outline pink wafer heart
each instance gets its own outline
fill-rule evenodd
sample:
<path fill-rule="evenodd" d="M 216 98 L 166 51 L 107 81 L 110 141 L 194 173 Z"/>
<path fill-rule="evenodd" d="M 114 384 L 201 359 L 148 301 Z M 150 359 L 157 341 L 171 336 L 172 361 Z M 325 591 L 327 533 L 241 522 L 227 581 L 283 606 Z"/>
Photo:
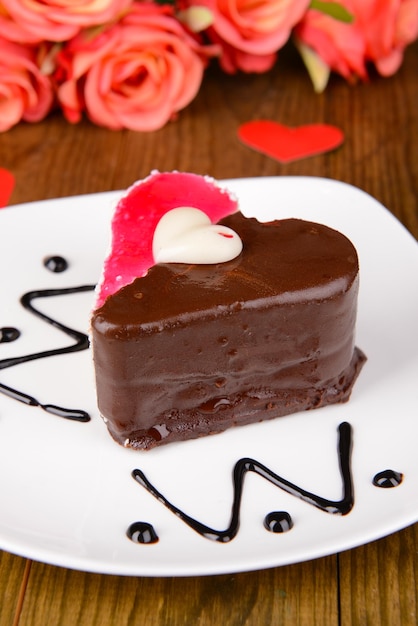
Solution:
<path fill-rule="evenodd" d="M 152 248 L 154 232 L 162 216 L 169 211 L 177 207 L 185 206 L 198 208 L 205 213 L 213 223 L 237 210 L 237 201 L 226 191 L 217 185 L 213 179 L 190 173 L 175 172 L 155 173 L 132 186 L 118 204 L 112 222 L 112 240 L 111 251 L 104 264 L 104 272 L 99 288 L 97 306 L 101 306 L 106 298 L 137 278 L 145 275 L 149 268 L 155 264 Z"/>

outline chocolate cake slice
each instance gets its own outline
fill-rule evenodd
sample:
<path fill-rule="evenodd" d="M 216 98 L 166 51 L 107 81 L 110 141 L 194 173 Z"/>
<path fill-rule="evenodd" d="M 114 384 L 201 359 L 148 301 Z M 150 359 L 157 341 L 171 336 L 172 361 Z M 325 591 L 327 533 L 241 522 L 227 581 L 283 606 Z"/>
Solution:
<path fill-rule="evenodd" d="M 261 223 L 236 211 L 219 222 L 237 233 L 242 242 L 242 253 L 224 263 L 159 263 L 153 265 L 139 277 L 103 296 L 103 284 L 92 320 L 92 338 L 99 409 L 113 438 L 120 444 L 137 449 L 148 449 L 160 444 L 189 439 L 220 432 L 232 426 L 243 425 L 348 400 L 355 380 L 366 358 L 354 344 L 359 278 L 358 258 L 354 246 L 344 235 L 323 225 L 294 219 Z"/>

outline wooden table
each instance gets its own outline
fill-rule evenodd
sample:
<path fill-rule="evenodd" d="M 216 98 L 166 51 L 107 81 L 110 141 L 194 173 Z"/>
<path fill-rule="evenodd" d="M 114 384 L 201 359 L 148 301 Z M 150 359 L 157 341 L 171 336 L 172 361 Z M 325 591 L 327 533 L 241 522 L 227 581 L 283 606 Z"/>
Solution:
<path fill-rule="evenodd" d="M 277 68 L 267 75 L 226 77 L 215 70 L 208 73 L 199 95 L 179 119 L 155 133 L 113 132 L 98 128 L 85 121 L 74 127 L 64 122 L 59 113 L 36 125 L 21 125 L 0 136 L 0 166 L 15 173 L 17 184 L 10 202 L 14 203 L 124 188 L 153 170 L 190 170 L 220 178 L 278 175 L 308 175 L 339 179 L 365 190 L 387 206 L 418 239 L 418 44 L 407 49 L 404 65 L 396 76 L 387 80 L 374 76 L 370 84 L 351 86 L 335 76 L 323 95 L 314 95 L 304 68 L 291 50 L 282 52 Z M 161 625 L 307 625 L 416 625 L 418 620 L 418 523 L 386 538 L 343 553 L 309 562 L 262 571 L 196 578 L 139 578 L 92 574 L 58 568 L 0 552 L 0 625 L 30 626 L 132 624 Z M 240 144 L 236 134 L 239 123 L 259 118 L 272 119 L 291 126 L 322 121 L 343 128 L 346 138 L 343 147 L 330 153 L 283 165 Z"/>

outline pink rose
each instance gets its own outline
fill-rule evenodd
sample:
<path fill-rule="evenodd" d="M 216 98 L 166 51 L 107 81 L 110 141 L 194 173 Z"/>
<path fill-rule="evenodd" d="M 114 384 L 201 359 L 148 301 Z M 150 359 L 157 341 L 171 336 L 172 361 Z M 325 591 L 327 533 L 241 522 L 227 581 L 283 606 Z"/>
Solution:
<path fill-rule="evenodd" d="M 44 118 L 50 110 L 53 102 L 53 92 L 50 82 L 47 77 L 42 74 L 37 64 L 35 50 L 6 40 L 0 37 L 0 131 L 6 131 L 22 120 L 30 122 L 36 122 Z"/>
<path fill-rule="evenodd" d="M 207 51 L 184 28 L 175 18 L 171 7 L 145 2 L 134 2 L 130 10 L 119 22 L 92 38 L 82 33 L 66 45 L 57 58 L 59 66 L 57 74 L 58 97 L 67 119 L 73 122 L 79 121 L 83 109 L 94 123 L 113 129 L 127 128 L 140 131 L 151 131 L 162 127 L 173 115 L 191 102 L 199 90 L 203 76 Z"/>
<path fill-rule="evenodd" d="M 256 2 L 252 0 L 188 0 L 189 6 L 205 6 L 213 13 L 213 24 L 206 30 L 212 42 L 222 45 L 222 53 L 220 60 L 221 67 L 228 73 L 233 73 L 239 70 L 250 72 L 263 72 L 271 68 L 275 61 L 277 51 L 286 43 L 295 24 L 300 20 L 310 4 L 310 0 L 260 0 Z"/>
<path fill-rule="evenodd" d="M 344 23 L 316 10 L 309 10 L 295 29 L 295 36 L 304 44 L 313 49 L 327 66 L 349 80 L 359 76 L 364 80 L 367 76 L 365 64 L 365 44 L 363 34 L 356 23 Z M 340 4 L 342 4 L 353 14 L 350 0 L 341 0 Z"/>
<path fill-rule="evenodd" d="M 346 78 L 367 78 L 367 62 L 373 62 L 379 73 L 386 76 L 395 73 L 402 63 L 404 48 L 418 37 L 418 0 L 340 0 L 340 4 L 347 8 L 354 18 L 351 24 L 342 23 L 315 10 L 309 10 L 295 30 L 295 35 L 301 42 L 314 50 L 329 67 Z"/>
<path fill-rule="evenodd" d="M 76 36 L 80 29 L 104 23 L 115 19 L 131 4 L 131 0 L 0 0 L 0 34 L 11 40 L 23 43 L 37 43 L 43 40 L 52 41 L 64 41 Z"/>
<path fill-rule="evenodd" d="M 406 46 L 418 38 L 418 0 L 351 0 L 353 12 L 356 18 L 356 22 L 363 35 L 366 48 L 366 58 L 374 63 L 380 75 L 388 76 L 394 74 L 399 68 L 403 60 L 403 53 Z"/>
<path fill-rule="evenodd" d="M 15 22 L 15 21 L 7 11 L 0 0 L 0 36 L 11 41 L 27 44 L 36 44 L 41 42 L 42 38 L 28 31 L 21 25 Z"/>

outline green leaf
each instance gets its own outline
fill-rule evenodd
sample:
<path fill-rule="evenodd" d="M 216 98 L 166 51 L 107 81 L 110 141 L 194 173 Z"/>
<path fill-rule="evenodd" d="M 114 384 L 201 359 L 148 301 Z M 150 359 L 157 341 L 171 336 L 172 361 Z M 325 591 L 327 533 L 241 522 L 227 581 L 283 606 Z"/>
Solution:
<path fill-rule="evenodd" d="M 320 0 L 311 0 L 310 8 L 317 10 L 339 21 L 346 23 L 351 23 L 355 20 L 353 14 L 349 12 L 346 8 L 337 2 L 327 2 Z"/>

